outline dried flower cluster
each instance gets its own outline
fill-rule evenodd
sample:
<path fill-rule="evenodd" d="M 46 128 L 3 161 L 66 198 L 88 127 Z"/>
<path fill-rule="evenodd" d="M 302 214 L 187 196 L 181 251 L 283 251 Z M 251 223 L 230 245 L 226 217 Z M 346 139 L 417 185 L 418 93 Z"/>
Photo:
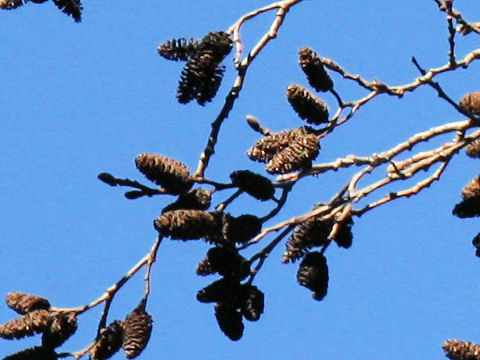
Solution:
<path fill-rule="evenodd" d="M 232 46 L 232 41 L 227 33 L 220 31 L 217 31 L 208 33 L 201 41 L 194 39 L 186 39 L 182 38 L 165 42 L 158 47 L 159 54 L 166 59 L 178 61 L 178 60 L 187 61 L 187 63 L 182 71 L 177 91 L 177 98 L 180 103 L 187 103 L 195 99 L 200 106 L 211 101 L 216 94 L 221 82 L 225 68 L 221 62 L 231 50 Z"/>

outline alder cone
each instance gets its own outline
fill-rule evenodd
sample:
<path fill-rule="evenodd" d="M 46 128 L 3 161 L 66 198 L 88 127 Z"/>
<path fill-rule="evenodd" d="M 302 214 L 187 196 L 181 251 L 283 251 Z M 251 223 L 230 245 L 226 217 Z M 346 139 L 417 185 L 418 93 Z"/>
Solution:
<path fill-rule="evenodd" d="M 477 177 L 470 181 L 462 190 L 462 196 L 464 200 L 474 198 L 479 198 L 480 196 L 480 176 L 477 176 Z"/>
<path fill-rule="evenodd" d="M 129 314 L 123 323 L 123 330 L 122 347 L 125 351 L 126 356 L 128 359 L 132 359 L 138 356 L 144 349 L 147 345 L 152 331 L 152 319 L 150 315 L 141 308 L 137 308 Z"/>
<path fill-rule="evenodd" d="M 207 255 L 204 259 L 201 260 L 197 266 L 196 270 L 196 274 L 200 276 L 205 276 L 210 275 L 216 273 L 216 271 L 212 266 L 210 262 L 210 260 Z"/>
<path fill-rule="evenodd" d="M 221 304 L 217 304 L 215 307 L 215 316 L 218 324 L 223 333 L 229 338 L 234 341 L 239 340 L 243 335 L 244 326 L 242 319 L 242 314 L 235 308 L 227 305 Z"/>
<path fill-rule="evenodd" d="M 472 113 L 476 115 L 480 114 L 480 92 L 470 92 L 472 93 L 465 94 L 461 99 L 459 103 L 460 106 L 466 109 Z"/>
<path fill-rule="evenodd" d="M 229 278 L 222 278 L 210 284 L 206 287 L 197 292 L 196 298 L 199 302 L 206 303 L 221 303 L 229 306 L 235 308 L 239 307 L 241 303 L 242 295 L 242 289 L 240 283 L 237 279 Z"/>
<path fill-rule="evenodd" d="M 327 221 L 323 221 L 316 219 L 309 219 L 296 226 L 292 234 L 288 239 L 286 243 L 286 251 L 283 256 L 282 262 L 292 262 L 304 256 L 310 248 L 324 246 L 329 242 L 328 237 L 331 230 L 331 223 Z"/>
<path fill-rule="evenodd" d="M 197 53 L 199 48 L 200 42 L 198 39 L 190 38 L 180 38 L 163 42 L 157 48 L 159 55 L 168 60 L 179 61 L 186 61 Z"/>
<path fill-rule="evenodd" d="M 47 310 L 50 308 L 50 304 L 47 299 L 38 296 L 25 293 L 21 292 L 9 292 L 6 297 L 6 302 L 9 307 L 18 313 L 23 315 L 34 310 L 42 309 Z"/>
<path fill-rule="evenodd" d="M 252 172 L 248 170 L 239 170 L 230 174 L 230 178 L 233 185 L 238 187 L 240 190 L 244 191 L 253 197 L 259 200 L 264 201 L 271 199 L 273 197 L 275 190 L 273 185 L 271 181 L 267 178 L 261 175 Z"/>
<path fill-rule="evenodd" d="M 263 292 L 259 290 L 256 286 L 250 285 L 243 285 L 243 298 L 241 306 L 241 312 L 244 317 L 250 321 L 257 321 L 260 317 L 264 310 L 264 296 Z"/>
<path fill-rule="evenodd" d="M 472 245 L 476 248 L 476 256 L 479 257 L 480 257 L 480 233 L 478 233 L 474 238 L 472 241 Z"/>
<path fill-rule="evenodd" d="M 456 340 L 446 340 L 442 346 L 446 356 L 453 360 L 480 360 L 480 346 L 476 344 L 472 343 L 468 341 Z"/>
<path fill-rule="evenodd" d="M 222 247 L 214 247 L 208 250 L 207 255 L 208 262 L 212 271 L 216 272 L 222 276 L 242 280 L 250 274 L 250 266 L 248 261 L 235 250 Z"/>
<path fill-rule="evenodd" d="M 95 344 L 90 351 L 90 360 L 105 360 L 111 357 L 121 348 L 122 344 L 122 332 L 123 334 L 122 323 L 119 321 L 114 321 L 106 328 L 101 329 L 99 335 Z"/>
<path fill-rule="evenodd" d="M 2 360 L 55 360 L 58 358 L 56 353 L 50 348 L 38 347 L 39 346 L 20 351 L 14 354 L 7 356 Z"/>
<path fill-rule="evenodd" d="M 227 214 L 224 217 L 224 222 L 222 230 L 224 238 L 230 242 L 235 243 L 244 244 L 257 235 L 261 231 L 263 223 L 259 218 L 253 215 L 247 214 L 241 215 L 237 217 L 233 217 Z"/>
<path fill-rule="evenodd" d="M 455 215 L 460 218 L 467 218 L 480 216 L 480 197 L 473 197 L 471 198 L 467 198 L 455 205 L 454 209 L 452 211 L 453 215 Z"/>
<path fill-rule="evenodd" d="M 203 237 L 215 236 L 220 230 L 221 225 L 217 214 L 200 210 L 175 210 L 171 211 L 168 211 L 158 217 L 154 222 L 155 229 L 163 236 L 170 236 L 172 239 L 187 240 L 199 239 Z"/>
<path fill-rule="evenodd" d="M 317 125 L 328 122 L 328 118 L 329 116 L 327 104 L 303 87 L 296 84 L 292 84 L 287 87 L 287 98 L 291 106 L 301 119 L 305 120 L 309 123 Z"/>
<path fill-rule="evenodd" d="M 480 139 L 476 139 L 466 146 L 466 153 L 469 157 L 474 158 L 480 158 Z"/>
<path fill-rule="evenodd" d="M 54 348 L 58 347 L 63 344 L 66 340 L 76 332 L 77 328 L 77 319 L 76 314 L 72 312 L 68 313 L 59 312 L 52 315 L 51 320 L 48 326 L 43 333 L 42 338 L 42 344 L 46 347 Z"/>
<path fill-rule="evenodd" d="M 41 308 L 40 310 L 35 310 L 26 314 L 19 318 L 15 319 L 0 326 L 0 337 L 7 339 L 18 339 L 23 338 L 27 336 L 32 336 L 37 333 L 41 333 L 48 327 L 50 319 L 50 312 Z"/>
<path fill-rule="evenodd" d="M 215 31 L 207 34 L 202 40 L 199 46 L 200 51 L 211 51 L 214 56 L 215 61 L 218 63 L 222 61 L 226 55 L 228 55 L 232 49 L 233 43 L 228 33 L 221 31 Z"/>
<path fill-rule="evenodd" d="M 305 74 L 310 85 L 318 91 L 328 91 L 333 89 L 333 82 L 332 80 L 326 71 L 319 57 L 315 51 L 308 47 L 302 47 L 299 51 L 299 63 L 302 69 Z"/>
<path fill-rule="evenodd" d="M 52 0 L 53 2 L 57 7 L 59 9 L 64 13 L 72 17 L 75 21 L 76 22 L 80 22 L 81 20 L 81 13 L 83 9 L 83 7 L 80 0 Z"/>
<path fill-rule="evenodd" d="M 0 9 L 8 10 L 12 10 L 17 8 L 23 5 L 23 1 L 21 0 L 0 0 Z"/>
<path fill-rule="evenodd" d="M 307 254 L 306 254 L 301 263 L 297 273 L 297 279 L 300 285 L 305 286 L 313 292 L 313 298 L 320 301 L 326 296 L 328 288 L 328 281 L 329 279 L 327 262 L 325 256 L 319 252 L 312 252 Z"/>
<path fill-rule="evenodd" d="M 173 194 L 181 194 L 186 192 L 193 186 L 193 180 L 191 179 L 188 167 L 177 160 L 166 157 L 162 155 L 144 153 L 136 157 L 135 161 L 137 169 L 145 175 L 148 179 L 164 188 L 169 192 Z"/>
<path fill-rule="evenodd" d="M 180 194 L 175 202 L 168 205 L 162 209 L 162 214 L 168 211 L 186 209 L 206 210 L 210 207 L 211 201 L 211 196 L 212 192 L 201 188 L 193 189 L 184 194 Z"/>

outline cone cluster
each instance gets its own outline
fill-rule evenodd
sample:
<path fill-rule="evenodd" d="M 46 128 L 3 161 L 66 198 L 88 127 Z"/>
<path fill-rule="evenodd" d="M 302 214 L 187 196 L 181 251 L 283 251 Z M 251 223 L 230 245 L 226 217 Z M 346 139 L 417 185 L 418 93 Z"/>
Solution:
<path fill-rule="evenodd" d="M 472 343 L 468 341 L 456 340 L 446 340 L 442 346 L 446 356 L 453 360 L 480 360 L 480 346 L 476 344 Z"/>
<path fill-rule="evenodd" d="M 208 33 L 202 40 L 182 38 L 164 42 L 158 47 L 158 51 L 161 56 L 169 60 L 179 61 L 185 61 L 187 62 L 181 73 L 180 79 L 177 90 L 177 100 L 181 103 L 187 103 L 195 99 L 200 106 L 211 101 L 216 94 L 221 82 L 225 68 L 221 63 L 224 58 L 232 49 L 232 41 L 227 33 L 222 31 L 216 31 Z"/>
<path fill-rule="evenodd" d="M 290 104 L 299 117 L 309 123 L 317 125 L 324 123 L 328 123 L 328 118 L 329 116 L 327 104 L 301 85 L 292 84 L 287 87 L 286 95 L 287 93 L 287 98 Z"/>
<path fill-rule="evenodd" d="M 324 255 L 319 252 L 311 252 L 305 255 L 305 256 L 300 264 L 297 274 L 297 280 L 299 284 L 306 287 L 312 291 L 313 298 L 320 301 L 327 295 L 329 275 L 328 270 L 327 261 Z"/>
<path fill-rule="evenodd" d="M 275 174 L 282 174 L 298 170 L 309 168 L 312 162 L 318 155 L 320 148 L 317 135 L 315 135 L 311 129 L 307 127 L 300 128 L 274 133 L 259 140 L 255 144 L 248 152 L 248 156 L 253 160 L 267 163 L 266 168 L 267 172 Z"/>
<path fill-rule="evenodd" d="M 167 191 L 173 194 L 181 194 L 186 192 L 193 186 L 193 180 L 191 179 L 188 167 L 182 163 L 174 159 L 162 155 L 147 153 L 136 156 L 135 162 L 137 169 L 145 175 L 151 181 L 161 186 Z"/>
<path fill-rule="evenodd" d="M 247 193 L 253 197 L 259 200 L 264 201 L 271 199 L 274 194 L 275 190 L 273 185 L 271 181 L 265 177 L 261 175 L 252 172 L 248 170 L 239 170 L 230 174 L 230 177 L 234 186 L 236 186 L 241 190 Z"/>

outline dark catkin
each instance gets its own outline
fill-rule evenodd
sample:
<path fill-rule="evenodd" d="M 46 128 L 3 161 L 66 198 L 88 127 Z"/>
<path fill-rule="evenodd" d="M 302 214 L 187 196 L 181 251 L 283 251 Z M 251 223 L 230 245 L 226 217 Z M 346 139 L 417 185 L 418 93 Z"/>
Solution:
<path fill-rule="evenodd" d="M 472 93 L 465 94 L 461 99 L 459 103 L 460 106 L 466 109 L 472 113 L 476 115 L 480 114 L 480 92 L 470 92 Z"/>
<path fill-rule="evenodd" d="M 313 298 L 320 301 L 326 296 L 328 287 L 328 281 L 329 279 L 327 262 L 325 256 L 319 252 L 312 252 L 305 255 L 305 256 L 300 264 L 297 274 L 297 280 L 299 284 L 306 287 L 312 291 Z"/>
<path fill-rule="evenodd" d="M 480 158 L 480 139 L 476 139 L 466 146 L 465 150 L 467 155 L 472 158 Z"/>
<path fill-rule="evenodd" d="M 6 302 L 9 307 L 18 313 L 23 315 L 34 310 L 42 309 L 47 310 L 50 308 L 50 304 L 47 299 L 45 299 L 42 297 L 21 292 L 9 292 L 6 297 Z"/>
<path fill-rule="evenodd" d="M 221 278 L 202 289 L 198 291 L 196 297 L 199 302 L 206 303 L 218 303 L 227 304 L 231 307 L 239 307 L 241 302 L 242 296 L 242 289 L 240 283 L 237 279 L 231 278 Z"/>
<path fill-rule="evenodd" d="M 212 191 L 207 190 L 205 189 L 199 188 L 197 189 L 193 189 L 184 194 L 180 194 L 175 202 L 168 205 L 162 209 L 162 213 L 169 211 L 187 209 L 206 210 L 210 207 L 211 201 L 211 197 Z"/>
<path fill-rule="evenodd" d="M 48 327 L 50 319 L 50 312 L 47 310 L 42 309 L 38 310 L 35 310 L 26 314 L 19 318 L 15 319 L 0 326 L 0 337 L 7 339 L 18 339 L 23 338 L 27 336 L 32 336 L 37 333 L 41 333 Z"/>
<path fill-rule="evenodd" d="M 20 351 L 16 353 L 3 358 L 3 360 L 55 360 L 58 358 L 56 354 L 53 349 L 49 348 L 41 347 L 38 346 L 31 348 Z"/>
<path fill-rule="evenodd" d="M 12 10 L 17 8 L 23 5 L 24 4 L 23 0 L 0 0 L 0 9 L 7 10 Z"/>
<path fill-rule="evenodd" d="M 166 212 L 158 217 L 154 222 L 154 227 L 161 235 L 171 237 L 172 239 L 187 240 L 199 239 L 203 237 L 215 237 L 220 231 L 221 221 L 216 213 L 199 210 L 174 210 Z"/>
<path fill-rule="evenodd" d="M 239 310 L 233 307 L 227 305 L 221 304 L 217 304 L 215 307 L 215 316 L 218 324 L 223 333 L 231 340 L 236 341 L 240 339 L 243 335 L 244 326 L 242 319 L 242 315 Z"/>
<path fill-rule="evenodd" d="M 287 98 L 290 104 L 299 117 L 311 124 L 317 125 L 328 122 L 329 113 L 328 112 L 328 108 L 325 102 L 317 97 L 305 88 L 296 84 L 292 84 L 287 87 Z"/>
<path fill-rule="evenodd" d="M 447 357 L 453 360 L 480 360 L 480 346 L 476 344 L 472 343 L 468 341 L 456 340 L 448 340 L 443 343 L 442 347 Z"/>
<path fill-rule="evenodd" d="M 76 22 L 80 22 L 81 20 L 81 14 L 83 10 L 83 7 L 80 0 L 52 0 L 57 7 L 59 9 L 64 13 L 72 17 L 75 21 Z"/>
<path fill-rule="evenodd" d="M 322 63 L 320 58 L 314 50 L 308 47 L 302 47 L 299 51 L 299 63 L 301 68 L 305 74 L 310 85 L 317 91 L 321 91 L 325 92 L 333 89 L 333 82 L 332 80 L 326 71 Z"/>
<path fill-rule="evenodd" d="M 239 170 L 230 174 L 230 179 L 232 180 L 232 184 L 253 197 L 259 200 L 264 201 L 271 199 L 274 195 L 275 189 L 271 181 L 267 178 L 261 175 L 252 172 L 248 170 Z"/>
<path fill-rule="evenodd" d="M 247 214 L 242 215 L 235 217 L 226 214 L 223 219 L 223 225 L 222 230 L 224 239 L 231 243 L 235 243 L 244 244 L 257 235 L 261 231 L 262 227 L 262 223 L 261 219 L 253 215 Z"/>
<path fill-rule="evenodd" d="M 187 61 L 191 57 L 195 55 L 198 51 L 200 42 L 198 39 L 190 38 L 180 38 L 163 42 L 157 48 L 159 55 L 168 60 L 179 61 Z"/>
<path fill-rule="evenodd" d="M 164 188 L 169 192 L 173 194 L 181 194 L 186 192 L 193 186 L 193 180 L 191 179 L 188 167 L 182 163 L 174 159 L 162 155 L 147 153 L 136 156 L 135 162 L 137 169 L 145 175 L 148 179 Z"/>
<path fill-rule="evenodd" d="M 107 359 L 111 357 L 121 348 L 122 344 L 122 332 L 123 334 L 122 322 L 118 321 L 114 321 L 106 328 L 101 329 L 98 337 L 95 344 L 90 351 L 90 360 L 103 360 Z"/>
<path fill-rule="evenodd" d="M 66 340 L 76 332 L 77 328 L 77 318 L 75 313 L 71 312 L 67 313 L 60 312 L 52 314 L 52 316 L 48 326 L 43 333 L 42 338 L 42 345 L 46 347 L 54 348 L 58 347 L 63 344 Z"/>
<path fill-rule="evenodd" d="M 264 310 L 264 296 L 263 292 L 259 290 L 256 286 L 250 285 L 243 285 L 243 297 L 241 307 L 241 313 L 247 320 L 252 321 L 257 321 L 260 317 Z"/>
<path fill-rule="evenodd" d="M 128 315 L 123 323 L 123 330 L 122 347 L 125 351 L 125 354 L 128 359 L 132 359 L 138 356 L 146 347 L 150 338 L 152 329 L 152 317 L 140 307 L 133 311 Z"/>
<path fill-rule="evenodd" d="M 293 262 L 302 257 L 307 253 L 307 251 L 313 247 L 318 247 L 326 245 L 329 241 L 328 236 L 331 230 L 331 221 L 323 221 L 316 219 L 309 219 L 296 226 L 292 234 L 288 239 L 286 243 L 286 251 L 283 256 L 282 262 Z"/>
<path fill-rule="evenodd" d="M 244 257 L 239 254 L 237 250 L 223 247 L 214 247 L 208 250 L 206 258 L 207 258 L 211 269 L 224 277 L 242 280 L 250 274 L 250 266 L 248 261 Z"/>

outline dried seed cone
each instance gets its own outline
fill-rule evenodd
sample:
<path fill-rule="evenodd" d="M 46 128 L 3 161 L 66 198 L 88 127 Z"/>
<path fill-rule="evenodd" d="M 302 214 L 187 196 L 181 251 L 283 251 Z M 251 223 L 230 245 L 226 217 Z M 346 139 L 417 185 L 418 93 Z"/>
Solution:
<path fill-rule="evenodd" d="M 121 348 L 122 344 L 122 332 L 123 334 L 122 323 L 119 321 L 114 321 L 106 328 L 101 329 L 99 335 L 95 344 L 90 351 L 90 360 L 103 360 L 107 359 L 111 357 Z"/>
<path fill-rule="evenodd" d="M 470 181 L 462 190 L 462 196 L 464 200 L 474 198 L 479 198 L 480 196 L 480 176 L 477 176 L 477 177 Z"/>
<path fill-rule="evenodd" d="M 218 324 L 223 333 L 229 338 L 234 341 L 239 340 L 243 335 L 244 326 L 242 319 L 242 314 L 235 308 L 222 304 L 217 304 L 215 307 L 215 315 Z"/>
<path fill-rule="evenodd" d="M 25 3 L 21 0 L 0 0 L 0 9 L 9 10 L 15 9 L 23 5 Z"/>
<path fill-rule="evenodd" d="M 302 69 L 305 74 L 310 85 L 318 91 L 330 91 L 333 87 L 333 82 L 332 80 L 326 71 L 319 57 L 313 49 L 306 47 L 302 47 L 299 51 L 299 63 Z"/>
<path fill-rule="evenodd" d="M 470 92 L 472 93 L 465 94 L 461 99 L 459 103 L 460 106 L 466 109 L 472 113 L 477 115 L 480 114 L 480 92 Z"/>
<path fill-rule="evenodd" d="M 468 341 L 456 340 L 448 340 L 443 343 L 442 347 L 447 357 L 453 360 L 480 360 L 480 346 L 476 344 L 472 343 Z"/>
<path fill-rule="evenodd" d="M 305 120 L 309 123 L 317 125 L 328 122 L 328 108 L 325 102 L 314 95 L 305 88 L 299 85 L 293 84 L 287 87 L 287 98 L 291 106 L 301 119 Z"/>
<path fill-rule="evenodd" d="M 150 338 L 152 327 L 152 319 L 150 315 L 141 308 L 137 308 L 129 314 L 123 323 L 123 334 L 122 347 L 125 351 L 126 356 L 128 359 L 132 359 L 138 356 L 146 347 Z"/>
<path fill-rule="evenodd" d="M 15 311 L 20 314 L 25 314 L 32 311 L 41 309 L 48 310 L 50 307 L 50 303 L 45 299 L 41 297 L 34 295 L 28 294 L 21 292 L 9 292 L 6 297 L 6 302 L 9 307 Z"/>
<path fill-rule="evenodd" d="M 292 234 L 287 241 L 286 246 L 286 251 L 283 256 L 282 262 L 294 262 L 305 255 L 310 248 L 324 246 L 329 242 L 328 238 L 331 228 L 331 222 L 314 219 L 310 219 L 296 226 Z"/>
<path fill-rule="evenodd" d="M 202 289 L 198 292 L 196 297 L 199 302 L 206 303 L 211 303 L 213 302 L 225 304 L 235 308 L 239 306 L 241 302 L 242 296 L 242 291 L 240 283 L 238 280 L 231 278 L 221 278 Z"/>
<path fill-rule="evenodd" d="M 181 194 L 186 192 L 193 186 L 193 180 L 191 179 L 188 167 L 176 160 L 161 155 L 145 153 L 136 157 L 135 161 L 137 169 L 141 172 L 150 180 L 163 187 L 169 192 L 173 194 Z"/>
<path fill-rule="evenodd" d="M 212 270 L 225 277 L 242 280 L 250 274 L 250 266 L 248 261 L 235 250 L 222 247 L 212 247 L 207 253 L 208 262 Z"/>
<path fill-rule="evenodd" d="M 76 22 L 80 22 L 81 20 L 81 13 L 83 9 L 83 7 L 80 0 L 52 0 L 57 7 L 59 9 L 64 13 L 72 17 L 75 21 Z"/>
<path fill-rule="evenodd" d="M 57 355 L 51 348 L 37 347 L 39 346 L 20 351 L 14 354 L 8 356 L 3 359 L 4 360 L 57 360 Z"/>
<path fill-rule="evenodd" d="M 348 248 L 352 245 L 353 239 L 353 234 L 351 228 L 353 224 L 353 218 L 349 218 L 344 221 L 344 222 L 340 224 L 340 229 L 335 239 L 333 239 L 337 244 L 339 247 Z"/>
<path fill-rule="evenodd" d="M 466 146 L 466 153 L 469 157 L 474 158 L 480 158 L 480 139 L 476 139 Z"/>
<path fill-rule="evenodd" d="M 55 313 L 52 317 L 49 326 L 44 330 L 42 338 L 42 342 L 43 346 L 51 348 L 55 348 L 61 345 L 76 332 L 77 328 L 77 318 L 75 313 L 71 312 L 69 313 Z"/>
<path fill-rule="evenodd" d="M 50 319 L 50 312 L 41 308 L 40 310 L 35 310 L 26 314 L 19 318 L 15 319 L 0 326 L 0 337 L 7 339 L 19 339 L 28 336 L 32 336 L 37 333 L 41 333 L 48 327 Z"/>
<path fill-rule="evenodd" d="M 271 181 L 265 177 L 261 175 L 252 172 L 248 170 L 240 170 L 229 174 L 233 185 L 238 187 L 240 190 L 244 191 L 255 198 L 259 200 L 264 201 L 271 199 L 274 194 L 275 190 L 273 185 Z"/>
<path fill-rule="evenodd" d="M 326 296 L 328 287 L 328 281 L 329 279 L 327 261 L 323 254 L 319 252 L 312 252 L 305 255 L 305 256 L 301 263 L 297 273 L 297 279 L 300 285 L 304 286 L 313 291 L 313 298 L 320 301 Z"/>
<path fill-rule="evenodd" d="M 224 238 L 230 242 L 235 243 L 244 244 L 257 235 L 261 231 L 263 222 L 257 217 L 253 215 L 247 214 L 242 215 L 237 217 L 233 217 L 227 214 L 224 218 L 223 230 L 222 228 Z"/>
<path fill-rule="evenodd" d="M 460 218 L 468 218 L 473 217 L 480 216 L 480 197 L 472 197 L 464 200 L 455 205 L 454 209 L 452 211 L 453 215 L 455 215 Z"/>
<path fill-rule="evenodd" d="M 260 317 L 264 310 L 264 296 L 263 292 L 259 290 L 256 286 L 248 285 L 244 285 L 243 287 L 244 296 L 243 301 L 241 305 L 241 313 L 247 320 L 252 321 L 257 321 Z"/>
<path fill-rule="evenodd" d="M 220 230 L 220 222 L 215 213 L 199 210 L 174 210 L 166 212 L 158 217 L 154 222 L 155 229 L 161 234 L 165 236 L 169 236 L 173 239 L 188 240 L 195 239 L 199 239 L 203 237 L 215 236 Z"/>
<path fill-rule="evenodd" d="M 168 205 L 162 209 L 162 214 L 168 211 L 186 209 L 207 210 L 210 206 L 211 200 L 211 196 L 212 192 L 201 188 L 193 189 L 186 193 L 180 195 L 175 202 Z"/>
<path fill-rule="evenodd" d="M 207 255 L 205 258 L 201 260 L 197 266 L 196 270 L 196 274 L 200 276 L 205 276 L 210 275 L 216 273 L 216 271 L 212 266 L 210 262 L 210 260 Z"/>
<path fill-rule="evenodd" d="M 210 51 L 213 53 L 215 61 L 218 63 L 222 61 L 227 54 L 231 51 L 233 44 L 232 40 L 226 32 L 222 31 L 215 31 L 207 34 L 202 40 L 199 47 L 201 51 Z"/>
<path fill-rule="evenodd" d="M 198 39 L 188 38 L 180 38 L 163 42 L 157 48 L 159 55 L 168 60 L 179 61 L 187 61 L 191 57 L 195 55 L 198 51 L 200 42 Z"/>
<path fill-rule="evenodd" d="M 286 130 L 269 135 L 257 141 L 251 149 L 247 153 L 250 159 L 260 162 L 266 162 L 270 161 L 273 157 L 284 149 L 292 142 L 302 138 L 308 133 L 308 129 L 301 127 L 303 128 L 299 128 L 291 130 Z"/>

